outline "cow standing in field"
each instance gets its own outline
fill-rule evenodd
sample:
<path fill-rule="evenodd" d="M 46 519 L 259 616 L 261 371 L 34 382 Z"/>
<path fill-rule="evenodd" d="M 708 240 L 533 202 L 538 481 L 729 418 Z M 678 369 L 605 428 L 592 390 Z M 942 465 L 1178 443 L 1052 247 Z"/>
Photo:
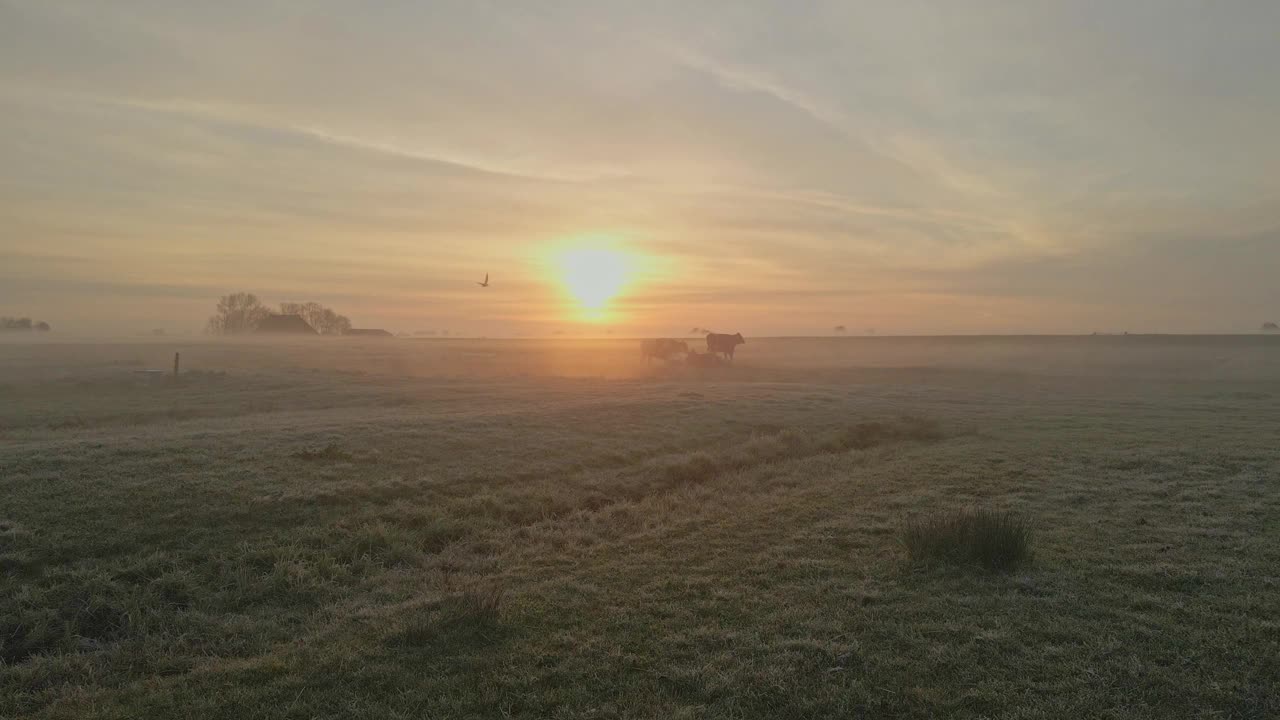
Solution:
<path fill-rule="evenodd" d="M 731 361 L 734 356 L 734 352 L 737 345 L 745 344 L 745 340 L 742 335 L 738 333 L 732 335 L 726 334 L 710 333 L 706 335 L 707 348 L 709 353 L 718 353 L 723 355 Z"/>
<path fill-rule="evenodd" d="M 641 355 L 647 361 L 653 359 L 668 360 L 674 356 L 689 353 L 688 345 L 683 341 L 666 338 L 658 339 L 646 340 L 641 341 Z"/>

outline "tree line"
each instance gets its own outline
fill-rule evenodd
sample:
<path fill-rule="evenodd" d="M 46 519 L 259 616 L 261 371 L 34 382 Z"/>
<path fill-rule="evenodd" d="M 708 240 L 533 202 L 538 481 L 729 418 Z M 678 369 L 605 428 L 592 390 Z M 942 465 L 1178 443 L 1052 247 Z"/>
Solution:
<path fill-rule="evenodd" d="M 264 319 L 273 314 L 272 310 L 253 293 L 239 292 L 223 296 L 219 299 L 214 314 L 209 318 L 206 330 L 209 334 L 232 335 L 253 332 Z M 342 335 L 352 328 L 348 318 L 316 302 L 281 302 L 279 306 L 279 314 L 301 316 L 315 331 L 325 335 Z"/>
<path fill-rule="evenodd" d="M 0 330 L 9 331 L 31 331 L 46 332 L 51 330 L 51 326 L 45 321 L 34 322 L 28 317 L 15 318 L 6 316 L 0 318 Z"/>

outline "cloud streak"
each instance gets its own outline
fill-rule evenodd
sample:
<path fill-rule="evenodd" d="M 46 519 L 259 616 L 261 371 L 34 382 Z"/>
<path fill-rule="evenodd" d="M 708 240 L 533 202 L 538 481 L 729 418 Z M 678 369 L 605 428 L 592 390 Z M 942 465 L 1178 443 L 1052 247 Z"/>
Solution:
<path fill-rule="evenodd" d="M 130 322 L 111 308 L 111 297 L 171 295 L 187 303 L 189 291 L 317 287 L 370 313 L 364 323 L 405 322 L 452 305 L 457 329 L 472 324 L 493 334 L 553 321 L 557 281 L 543 270 L 545 249 L 574 236 L 607 235 L 658 261 L 621 305 L 634 332 L 666 332 L 691 312 L 722 317 L 752 307 L 750 332 L 785 332 L 811 312 L 816 329 L 839 317 L 875 314 L 912 332 L 982 332 L 1012 327 L 998 309 L 1026 324 L 1041 312 L 1045 330 L 1093 329 L 1119 308 L 1151 330 L 1254 328 L 1274 295 L 1250 268 L 1280 266 L 1280 245 L 1264 240 L 1280 223 L 1280 148 L 1270 136 L 1280 120 L 1280 95 L 1263 69 L 1280 65 L 1280 52 L 1263 29 L 1280 22 L 1274 5 L 1241 3 L 1208 15 L 1181 3 L 968 4 L 961 9 L 893 3 L 728 4 L 564 2 L 534 7 L 447 1 L 359 8 L 333 1 L 119 2 L 0 0 L 0 250 L 10 282 L 0 311 L 61 317 L 60 328 Z M 457 304 L 453 278 L 499 268 L 512 282 L 496 304 Z M 1180 295 L 1144 268 L 1155 268 L 1205 298 L 1193 321 Z M 1199 275 L 1216 247 L 1231 258 Z M 164 321 L 199 327 L 185 308 Z M 78 263 L 50 258 L 84 258 L 102 277 L 88 277 Z M 101 295 L 92 308 L 70 297 Z"/>

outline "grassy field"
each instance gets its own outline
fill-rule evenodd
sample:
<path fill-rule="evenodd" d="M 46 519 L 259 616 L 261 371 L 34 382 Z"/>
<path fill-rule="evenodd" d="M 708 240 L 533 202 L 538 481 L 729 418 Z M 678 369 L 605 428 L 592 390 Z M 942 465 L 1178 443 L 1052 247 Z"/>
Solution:
<path fill-rule="evenodd" d="M 409 341 L 0 343 L 0 716 L 55 718 L 846 718 L 1280 718 L 1280 338 L 1059 338 L 751 340 L 733 368 L 646 367 L 634 341 Z M 1030 523 L 1034 559 L 1010 571 L 907 562 L 904 525 L 961 509 L 1008 511 Z M 149 380 L 134 370 L 170 367 L 174 350 L 183 351 L 183 378 Z"/>

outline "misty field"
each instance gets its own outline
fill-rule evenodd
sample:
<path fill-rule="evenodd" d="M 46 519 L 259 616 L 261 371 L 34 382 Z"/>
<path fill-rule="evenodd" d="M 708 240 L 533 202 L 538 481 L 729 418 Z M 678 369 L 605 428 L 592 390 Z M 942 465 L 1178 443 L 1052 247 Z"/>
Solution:
<path fill-rule="evenodd" d="M 1079 718 L 1267 718 L 1280 716 L 1280 337 L 1098 337 L 1094 338 L 748 339 L 730 369 L 644 363 L 635 341 L 336 340 L 252 343 L 181 340 L 105 343 L 7 342 L 0 354 L 0 718 L 831 718 L 842 717 Z M 1031 553 L 993 571 L 973 562 L 911 559 L 930 523 L 968 511 L 1024 521 Z M 183 375 L 177 380 L 135 371 L 168 370 L 181 350 Z"/>

